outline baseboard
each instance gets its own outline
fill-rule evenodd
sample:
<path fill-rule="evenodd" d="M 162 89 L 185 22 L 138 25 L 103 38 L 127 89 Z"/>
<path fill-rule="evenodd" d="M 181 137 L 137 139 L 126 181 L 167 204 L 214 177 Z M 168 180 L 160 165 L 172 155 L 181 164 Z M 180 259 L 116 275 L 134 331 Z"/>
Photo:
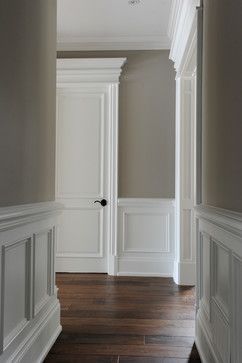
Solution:
<path fill-rule="evenodd" d="M 214 350 L 209 337 L 202 321 L 199 314 L 197 315 L 196 324 L 196 333 L 195 342 L 201 359 L 203 363 L 219 363 L 219 361 L 216 357 Z"/>
<path fill-rule="evenodd" d="M 141 258 L 128 258 L 122 257 L 118 259 L 118 271 L 117 276 L 150 276 L 169 277 L 173 277 L 173 259 L 163 259 Z"/>
<path fill-rule="evenodd" d="M 194 262 L 182 262 L 174 261 L 174 267 L 173 278 L 176 284 L 180 285 L 189 286 L 194 286 L 196 283 L 196 277 L 195 279 L 196 273 L 196 263 Z"/>
<path fill-rule="evenodd" d="M 51 310 L 44 316 L 36 327 L 31 332 L 25 341 L 25 344 L 16 352 L 14 352 L 9 362 L 14 363 L 19 363 L 17 362 L 26 363 L 33 362 L 38 363 L 42 363 L 59 335 L 62 329 L 61 325 L 59 324 L 60 312 L 60 306 L 58 301 Z"/>

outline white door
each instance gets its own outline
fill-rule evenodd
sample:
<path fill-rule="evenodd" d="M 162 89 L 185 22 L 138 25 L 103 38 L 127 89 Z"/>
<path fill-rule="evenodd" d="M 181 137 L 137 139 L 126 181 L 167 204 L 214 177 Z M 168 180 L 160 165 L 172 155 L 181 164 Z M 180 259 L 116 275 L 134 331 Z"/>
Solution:
<path fill-rule="evenodd" d="M 57 198 L 65 205 L 62 213 L 58 230 L 57 261 L 57 271 L 100 272 L 107 272 L 107 252 L 109 201 L 109 147 L 110 141 L 108 136 L 109 122 L 107 111 L 107 103 L 101 90 L 92 92 L 86 88 L 77 87 L 79 89 L 66 89 L 58 91 L 57 126 Z M 102 201 L 103 199 L 107 201 L 107 205 L 103 206 L 95 201 Z"/>
<path fill-rule="evenodd" d="M 119 78 L 125 59 L 67 59 L 57 60 L 57 118 L 56 177 L 56 199 L 63 204 L 63 210 L 57 230 L 57 247 L 56 270 L 62 272 L 108 272 L 115 275 L 117 200 L 117 149 L 118 93 Z"/>
<path fill-rule="evenodd" d="M 115 275 L 116 233 L 117 195 L 117 152 L 118 92 L 119 78 L 124 59 L 63 59 L 57 61 L 57 96 L 56 185 L 56 199 L 64 205 L 57 230 L 57 247 L 56 270 L 60 272 L 107 272 Z"/>

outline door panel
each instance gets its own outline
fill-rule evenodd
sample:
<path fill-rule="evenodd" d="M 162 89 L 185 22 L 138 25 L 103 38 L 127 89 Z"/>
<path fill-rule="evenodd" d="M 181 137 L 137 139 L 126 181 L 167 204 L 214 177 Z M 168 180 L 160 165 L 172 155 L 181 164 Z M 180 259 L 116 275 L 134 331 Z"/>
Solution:
<path fill-rule="evenodd" d="M 58 147 L 58 193 L 60 197 L 80 197 L 78 198 L 102 197 L 103 191 L 103 150 L 104 146 L 103 123 L 103 95 L 87 95 L 80 93 L 76 94 L 62 95 L 59 97 L 58 122 L 59 138 Z"/>
<path fill-rule="evenodd" d="M 74 89 L 62 89 L 58 91 L 57 110 L 57 189 L 56 197 L 64 206 L 64 210 L 60 218 L 60 223 L 58 228 L 57 249 L 57 271 L 74 272 L 107 272 L 107 255 L 109 203 L 109 157 L 110 143 L 108 98 L 107 89 L 101 86 L 91 90 L 86 87 L 79 86 Z M 107 199 L 108 205 L 103 207 L 99 204 L 94 204 L 95 200 L 99 200 L 103 198 Z"/>

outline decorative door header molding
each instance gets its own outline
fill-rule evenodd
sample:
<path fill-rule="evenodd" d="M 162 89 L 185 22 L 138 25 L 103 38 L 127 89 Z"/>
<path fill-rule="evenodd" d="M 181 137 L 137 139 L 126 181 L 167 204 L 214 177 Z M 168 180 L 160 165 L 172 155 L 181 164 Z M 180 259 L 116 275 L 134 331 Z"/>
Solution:
<path fill-rule="evenodd" d="M 67 58 L 69 59 L 57 59 L 57 84 L 62 83 L 96 82 L 113 83 L 118 83 L 122 68 L 126 62 L 127 58 L 71 58 L 73 59 Z"/>

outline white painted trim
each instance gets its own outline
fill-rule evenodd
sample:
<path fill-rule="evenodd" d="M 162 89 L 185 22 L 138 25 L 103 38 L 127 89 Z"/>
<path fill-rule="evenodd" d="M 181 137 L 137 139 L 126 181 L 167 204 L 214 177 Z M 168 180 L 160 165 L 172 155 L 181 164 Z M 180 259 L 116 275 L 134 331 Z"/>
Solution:
<path fill-rule="evenodd" d="M 196 100 L 195 96 L 196 72 L 196 58 L 194 54 L 196 50 L 195 40 L 187 49 L 188 53 L 184 57 L 185 61 L 184 65 L 189 66 L 189 69 L 185 67 L 182 74 L 176 78 L 176 174 L 176 244 L 176 254 L 174 268 L 174 281 L 180 285 L 194 285 L 196 281 L 195 264 L 196 257 L 195 234 L 195 221 L 193 208 L 196 203 L 195 170 L 195 158 L 196 148 L 195 143 L 196 125 Z"/>
<path fill-rule="evenodd" d="M 155 277 L 173 277 L 173 266 L 174 260 L 166 258 L 162 259 L 142 258 L 128 258 L 122 257 L 118 259 L 118 271 L 117 276 L 134 276 Z"/>
<path fill-rule="evenodd" d="M 182 1 L 180 0 L 170 0 L 172 1 L 169 18 L 168 28 L 167 33 L 170 40 L 172 40 L 174 37 L 177 30 L 179 20 L 181 12 L 182 5 Z"/>
<path fill-rule="evenodd" d="M 176 70 L 179 71 L 183 56 L 184 56 L 186 47 L 189 42 L 189 35 L 191 34 L 191 30 L 194 23 L 194 19 L 196 16 L 196 7 L 200 5 L 200 0 L 186 0 L 188 1 L 180 0 L 174 0 L 172 6 L 169 23 L 168 33 L 171 38 L 171 45 L 170 58 L 173 60 Z"/>
<path fill-rule="evenodd" d="M 199 353 L 201 359 L 203 363 L 220 363 L 217 359 L 211 340 L 208 334 L 204 325 L 206 325 L 205 324 L 200 314 L 198 314 L 196 320 L 196 332 L 195 343 Z"/>
<path fill-rule="evenodd" d="M 43 362 L 49 351 L 58 337 L 62 330 L 61 325 L 55 326 L 54 330 L 50 336 L 48 329 L 52 330 L 53 328 L 50 326 L 54 315 L 59 315 L 60 308 L 59 303 L 54 303 L 43 315 L 36 326 L 26 338 L 21 346 L 11 355 L 10 359 L 5 362 L 8 363 L 16 363 L 21 362 L 26 363 L 30 362 L 26 358 L 30 353 L 35 355 L 34 363 L 39 363 Z M 45 343 L 43 346 L 42 340 L 44 338 Z M 40 350 L 39 348 L 43 348 Z M 39 350 L 39 354 L 37 353 Z M 42 339 L 39 338 L 42 337 Z"/>
<path fill-rule="evenodd" d="M 54 214 L 57 215 L 61 212 L 62 204 L 55 202 L 43 202 L 39 203 L 29 204 L 7 207 L 0 207 L 0 232 L 6 229 L 13 228 L 19 225 L 28 223 L 36 221 L 40 219 L 46 218 L 49 216 Z"/>
<path fill-rule="evenodd" d="M 120 50 L 139 50 L 170 49 L 170 40 L 168 36 L 145 36 L 141 37 L 104 37 L 100 38 L 80 37 L 72 37 L 58 38 L 57 47 L 57 51 L 81 51 Z"/>
<path fill-rule="evenodd" d="M 195 285 L 196 281 L 195 279 L 196 273 L 196 262 L 179 261 L 175 260 L 174 264 L 174 268 L 173 277 L 176 284 L 180 285 L 191 286 Z"/>
<path fill-rule="evenodd" d="M 219 226 L 227 230 L 229 230 L 236 234 L 241 234 L 242 232 L 242 213 L 235 212 L 228 210 L 207 205 L 201 205 L 203 204 L 196 206 L 195 209 L 198 218 L 199 217 L 205 219 L 212 222 L 218 226 Z"/>
<path fill-rule="evenodd" d="M 168 31 L 171 41 L 171 45 L 170 58 L 173 60 L 176 71 L 176 174 L 176 223 L 175 228 L 176 232 L 176 253 L 174 267 L 174 280 L 181 285 L 194 285 L 196 281 L 195 264 L 196 255 L 195 246 L 195 221 L 193 208 L 196 203 L 196 178 L 195 174 L 196 166 L 196 136 L 196 98 L 195 94 L 196 88 L 196 78 L 197 64 L 196 60 L 197 46 L 197 14 L 196 7 L 200 4 L 200 0 L 173 0 L 172 3 Z"/>
<path fill-rule="evenodd" d="M 106 84 L 109 83 L 118 83 L 122 68 L 126 62 L 126 58 L 76 58 L 70 59 L 57 59 L 57 88 L 59 89 L 65 87 L 69 84 L 79 84 L 85 82 L 89 83 L 91 82 L 96 83 L 101 82 Z"/>

